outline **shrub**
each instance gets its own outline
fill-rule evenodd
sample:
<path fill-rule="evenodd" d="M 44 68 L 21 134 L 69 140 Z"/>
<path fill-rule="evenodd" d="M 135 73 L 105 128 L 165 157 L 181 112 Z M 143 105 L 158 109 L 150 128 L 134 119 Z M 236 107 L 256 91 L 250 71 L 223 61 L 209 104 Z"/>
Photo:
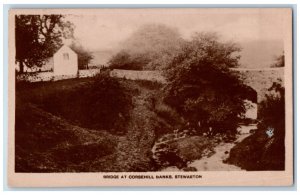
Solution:
<path fill-rule="evenodd" d="M 243 85 L 236 75 L 231 72 L 229 68 L 237 66 L 239 58 L 236 54 L 241 49 L 233 43 L 224 43 L 220 42 L 215 34 L 207 33 L 201 34 L 196 34 L 191 41 L 186 42 L 186 43 L 168 66 L 164 73 L 167 79 L 168 83 L 165 89 L 165 102 L 175 108 L 193 126 L 197 127 L 199 121 L 203 128 L 212 127 L 214 131 L 224 132 L 235 132 L 238 124 L 239 118 L 238 116 L 245 112 L 245 109 L 243 100 L 248 98 L 249 90 L 247 86 Z"/>
<path fill-rule="evenodd" d="M 111 78 L 108 74 L 104 73 L 99 73 L 94 79 L 90 87 L 83 93 L 84 97 L 85 105 L 83 113 L 88 116 L 85 121 L 87 125 L 91 123 L 97 128 L 112 129 L 120 131 L 124 130 L 124 127 L 129 116 L 129 110 L 131 106 L 131 97 L 123 91 L 124 89 L 116 78 Z"/>
<path fill-rule="evenodd" d="M 171 124 L 175 124 L 174 125 L 179 122 L 181 122 L 178 119 L 178 115 L 174 109 L 173 109 L 169 106 L 161 102 L 157 102 L 155 105 L 155 109 L 154 107 L 156 114 L 157 112 L 157 115 L 163 118 Z"/>
<path fill-rule="evenodd" d="M 136 81 L 139 85 L 140 86 L 147 89 L 152 90 L 159 90 L 162 86 L 162 84 L 156 81 L 142 80 L 138 80 Z"/>
<path fill-rule="evenodd" d="M 273 127 L 276 131 L 276 136 L 284 138 L 285 131 L 285 91 L 284 87 L 282 87 L 281 83 L 276 82 L 275 81 L 270 89 L 269 87 L 269 94 L 266 95 L 266 99 L 260 104 L 260 109 L 258 114 L 262 121 L 259 125 L 260 128 L 264 128 L 265 129 L 269 127 Z"/>
<path fill-rule="evenodd" d="M 142 55 L 131 55 L 125 51 L 122 51 L 113 56 L 109 62 L 109 67 L 112 69 L 116 69 L 135 70 L 142 70 L 145 65 L 149 63 L 149 59 Z"/>

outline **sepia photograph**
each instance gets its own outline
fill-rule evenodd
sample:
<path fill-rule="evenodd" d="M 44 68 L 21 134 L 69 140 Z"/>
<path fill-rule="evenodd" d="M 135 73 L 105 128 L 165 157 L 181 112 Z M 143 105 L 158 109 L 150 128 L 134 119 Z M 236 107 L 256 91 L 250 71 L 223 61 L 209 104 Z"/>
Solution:
<path fill-rule="evenodd" d="M 148 185 L 291 185 L 293 178 L 293 135 L 292 62 L 292 10 L 288 8 L 159 8 L 145 9 L 11 9 L 9 15 L 9 82 L 9 170 L 11 185 L 58 186 L 65 175 L 75 180 L 74 185 Z M 80 180 L 81 174 L 83 178 L 89 174 L 94 175 L 101 174 L 97 179 Z M 73 184 L 65 179 L 63 183 Z M 41 179 L 52 177 L 48 181 Z"/>

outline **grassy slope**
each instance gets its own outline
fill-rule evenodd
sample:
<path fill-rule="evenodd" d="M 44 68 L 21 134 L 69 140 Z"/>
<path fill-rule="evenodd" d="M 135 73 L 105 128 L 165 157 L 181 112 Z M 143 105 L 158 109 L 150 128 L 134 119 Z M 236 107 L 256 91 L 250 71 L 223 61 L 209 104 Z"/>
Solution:
<path fill-rule="evenodd" d="M 113 154 L 116 146 L 116 137 L 106 132 L 86 129 L 72 125 L 65 120 L 44 111 L 29 103 L 24 103 L 21 107 L 18 105 L 16 112 L 16 138 L 16 172 L 46 172 L 75 171 L 90 171 L 88 166 L 89 162 L 99 158 L 106 157 L 106 158 Z M 23 113 L 27 113 L 25 118 Z M 110 147 L 107 147 L 108 143 Z"/>
<path fill-rule="evenodd" d="M 72 79 L 62 81 L 31 84 L 30 87 L 23 86 L 17 87 L 16 104 L 16 172 L 55 172 L 66 171 L 70 172 L 79 171 L 149 171 L 155 169 L 151 157 L 151 148 L 155 140 L 155 130 L 165 127 L 165 121 L 162 119 L 158 119 L 156 113 L 151 109 L 151 97 L 157 93 L 159 87 L 155 86 L 149 86 L 142 82 L 126 81 L 120 82 L 133 93 L 133 108 L 130 112 L 130 121 L 128 122 L 127 133 L 124 135 L 116 135 L 111 133 L 107 130 L 94 130 L 81 127 L 65 119 L 61 116 L 54 115 L 40 108 L 35 102 L 42 97 L 48 96 L 54 93 L 58 94 L 62 91 L 69 90 L 75 90 L 82 85 L 89 85 L 90 79 Z"/>

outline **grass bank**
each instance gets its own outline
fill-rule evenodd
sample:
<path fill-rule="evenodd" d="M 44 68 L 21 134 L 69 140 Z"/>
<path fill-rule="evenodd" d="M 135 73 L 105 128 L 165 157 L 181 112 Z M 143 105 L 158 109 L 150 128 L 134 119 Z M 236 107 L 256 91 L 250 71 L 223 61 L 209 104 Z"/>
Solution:
<path fill-rule="evenodd" d="M 53 82 L 29 83 L 17 84 L 16 89 L 16 125 L 15 129 L 16 147 L 16 172 L 68 172 L 119 171 L 151 171 L 156 170 L 155 164 L 152 159 L 151 149 L 155 141 L 156 133 L 171 127 L 166 120 L 158 116 L 152 106 L 162 86 L 160 84 L 144 81 L 130 81 L 116 78 L 112 83 L 116 88 L 122 90 L 116 93 L 104 87 L 100 82 L 111 82 L 101 80 L 96 81 L 96 87 L 94 78 L 87 78 L 83 79 L 72 79 Z M 115 100 L 125 101 L 123 108 Z M 107 111 L 111 112 L 109 120 L 107 116 Z M 97 117 L 90 117 L 97 111 Z M 89 103 L 90 99 L 97 103 Z M 120 97 L 112 97 L 118 95 Z"/>

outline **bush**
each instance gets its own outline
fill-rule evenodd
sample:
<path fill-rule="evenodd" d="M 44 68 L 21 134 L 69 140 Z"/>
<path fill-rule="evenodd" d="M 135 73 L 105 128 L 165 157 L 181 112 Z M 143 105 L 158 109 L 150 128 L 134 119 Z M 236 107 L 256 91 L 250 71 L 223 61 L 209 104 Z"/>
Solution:
<path fill-rule="evenodd" d="M 159 89 L 163 86 L 162 85 L 161 83 L 156 81 L 142 80 L 136 80 L 135 83 L 136 81 L 139 85 L 140 86 L 147 89 L 152 90 L 161 90 Z"/>
<path fill-rule="evenodd" d="M 134 70 L 142 70 L 149 62 L 149 61 L 145 56 L 141 55 L 131 55 L 125 51 L 122 51 L 113 56 L 109 62 L 109 67 L 112 69 L 117 69 Z"/>
<path fill-rule="evenodd" d="M 269 127 L 271 127 L 275 129 L 276 136 L 280 137 L 284 139 L 285 129 L 285 90 L 280 83 L 276 82 L 275 81 L 270 89 L 269 87 L 269 94 L 266 95 L 266 99 L 260 104 L 260 109 L 258 114 L 262 121 L 259 125 L 260 128 L 265 129 Z"/>
<path fill-rule="evenodd" d="M 90 88 L 84 93 L 86 102 L 85 114 L 89 116 L 87 122 L 90 123 L 90 122 L 95 124 L 97 128 L 112 129 L 116 129 L 119 131 L 123 129 L 129 117 L 129 110 L 132 104 L 131 99 L 128 94 L 125 93 L 124 89 L 116 78 L 112 78 L 107 74 L 98 74 L 95 78 Z"/>
<path fill-rule="evenodd" d="M 158 114 L 157 115 L 169 122 L 170 124 L 174 124 L 175 125 L 181 122 L 178 119 L 179 117 L 175 110 L 173 109 L 169 106 L 161 102 L 157 102 L 155 105 L 154 111 Z"/>
<path fill-rule="evenodd" d="M 241 50 L 233 43 L 224 43 L 220 42 L 215 34 L 207 33 L 201 34 L 196 34 L 191 41 L 186 42 L 186 43 L 168 66 L 164 73 L 169 84 L 165 87 L 165 102 L 173 107 L 190 123 L 192 127 L 197 128 L 197 124 L 201 124 L 202 128 L 212 127 L 214 132 L 218 131 L 223 133 L 228 132 L 235 133 L 239 120 L 238 116 L 245 112 L 244 99 L 252 98 L 248 96 L 250 89 L 242 83 L 234 73 L 228 68 L 238 66 L 239 56 L 235 54 Z"/>

